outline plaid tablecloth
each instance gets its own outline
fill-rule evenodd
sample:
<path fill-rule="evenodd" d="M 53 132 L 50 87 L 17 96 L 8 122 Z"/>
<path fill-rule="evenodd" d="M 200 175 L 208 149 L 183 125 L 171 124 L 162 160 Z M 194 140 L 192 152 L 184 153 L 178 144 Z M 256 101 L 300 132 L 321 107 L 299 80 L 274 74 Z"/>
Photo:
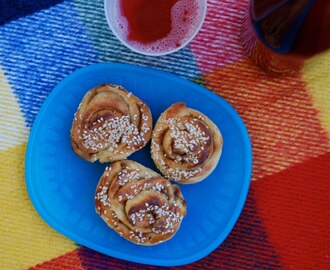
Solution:
<path fill-rule="evenodd" d="M 0 200 L 0 269 L 7 269 L 118 269 L 157 269 L 155 267 L 126 262 L 103 255 L 84 247 L 80 246 L 51 229 L 38 215 L 30 202 L 25 185 L 24 170 L 25 151 L 30 129 L 43 102 L 58 82 L 77 69 L 93 63 L 109 61 L 128 63 L 152 67 L 168 71 L 200 84 L 223 97 L 239 112 L 247 127 L 252 140 L 254 159 L 252 181 L 245 207 L 235 227 L 223 244 L 205 258 L 184 267 L 193 269 L 330 269 L 330 85 L 330 50 L 307 61 L 299 72 L 293 75 L 272 76 L 254 66 L 244 54 L 240 40 L 241 21 L 247 8 L 247 0 L 210 0 L 206 20 L 200 32 L 187 48 L 173 54 L 157 58 L 143 56 L 132 52 L 119 43 L 108 28 L 103 11 L 103 0 L 82 0 L 68 1 L 50 0 L 0 1 Z"/>

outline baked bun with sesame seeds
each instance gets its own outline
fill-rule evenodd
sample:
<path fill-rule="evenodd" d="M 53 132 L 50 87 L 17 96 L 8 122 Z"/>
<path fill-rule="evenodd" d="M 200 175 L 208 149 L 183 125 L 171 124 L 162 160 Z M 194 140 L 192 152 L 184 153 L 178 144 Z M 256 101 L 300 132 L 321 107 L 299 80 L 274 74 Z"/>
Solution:
<path fill-rule="evenodd" d="M 95 203 L 96 211 L 106 223 L 120 235 L 130 241 L 137 244 L 148 246 L 155 245 L 168 240 L 174 236 L 179 228 L 183 218 L 186 214 L 186 204 L 179 187 L 175 185 L 152 170 L 143 166 L 136 162 L 128 160 L 114 162 L 106 168 L 97 186 L 95 194 Z"/>
<path fill-rule="evenodd" d="M 71 142 L 74 152 L 80 157 L 92 162 L 98 160 L 101 162 L 111 162 L 124 159 L 145 146 L 150 139 L 152 130 L 152 116 L 149 108 L 145 103 L 122 87 L 110 84 L 103 84 L 88 91 L 82 100 L 76 113 L 73 122 L 71 130 Z"/>
<path fill-rule="evenodd" d="M 199 111 L 186 107 L 185 103 L 179 102 L 174 104 L 161 114 L 160 118 L 157 121 L 153 131 L 151 145 L 151 155 L 154 162 L 157 167 L 166 178 L 184 184 L 192 184 L 203 180 L 214 170 L 218 163 L 222 152 L 223 141 L 221 133 L 217 126 L 206 116 Z"/>

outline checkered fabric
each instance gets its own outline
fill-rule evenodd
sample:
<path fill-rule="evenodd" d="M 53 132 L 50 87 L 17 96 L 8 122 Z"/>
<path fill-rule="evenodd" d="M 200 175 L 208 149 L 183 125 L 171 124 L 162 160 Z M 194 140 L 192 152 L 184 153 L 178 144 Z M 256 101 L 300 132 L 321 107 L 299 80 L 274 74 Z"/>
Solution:
<path fill-rule="evenodd" d="M 245 56 L 240 40 L 241 22 L 248 5 L 248 0 L 208 0 L 208 10 L 206 20 L 200 32 L 186 48 L 170 55 L 155 58 L 134 53 L 122 45 L 109 30 L 103 11 L 103 0 L 84 0 L 62 1 L 51 0 L 9 1 L 0 2 L 0 183 L 0 269 L 7 269 L 127 269 L 159 269 L 155 267 L 136 264 L 109 257 L 78 245 L 50 228 L 38 215 L 30 202 L 25 185 L 24 170 L 24 160 L 29 131 L 42 104 L 56 84 L 72 72 L 87 65 L 100 62 L 119 62 L 151 67 L 168 71 L 200 84 L 224 98 L 238 111 L 246 125 L 252 141 L 254 159 L 252 181 L 245 207 L 235 227 L 223 244 L 206 257 L 185 267 L 191 269 L 330 269 L 330 114 L 330 50 L 305 61 L 300 71 L 294 74 L 277 76 L 268 74 L 257 67 Z"/>

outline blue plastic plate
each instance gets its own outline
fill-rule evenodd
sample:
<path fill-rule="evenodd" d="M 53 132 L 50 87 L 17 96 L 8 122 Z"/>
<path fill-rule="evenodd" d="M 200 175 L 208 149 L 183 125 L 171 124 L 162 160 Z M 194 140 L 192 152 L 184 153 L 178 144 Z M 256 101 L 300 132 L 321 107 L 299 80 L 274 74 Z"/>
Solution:
<path fill-rule="evenodd" d="M 142 67 L 122 64 L 104 63 L 89 66 L 75 72 L 63 80 L 51 93 L 42 107 L 35 121 L 30 136 L 26 156 L 26 183 L 31 200 L 40 216 L 54 229 L 80 244 L 110 256 L 130 261 L 161 266 L 171 266 L 191 263 L 204 257 L 221 244 L 235 225 L 245 202 L 249 188 L 252 163 L 251 145 L 247 131 L 242 121 L 234 109 L 224 100 L 203 87 L 169 73 Z M 74 114 L 85 93 L 90 89 L 102 83 L 120 84 L 149 104 L 155 122 L 162 112 L 174 102 L 183 101 L 189 107 L 199 110 L 213 120 L 221 130 L 224 141 L 222 156 L 216 169 L 208 178 L 199 183 L 191 185 L 181 185 L 182 192 L 187 202 L 188 213 L 176 235 L 168 241 L 152 247 L 138 246 L 122 238 L 106 225 L 96 213 L 94 207 L 94 191 L 106 164 L 89 163 L 75 155 L 70 146 L 70 130 Z M 150 143 L 144 148 L 129 158 L 136 161 L 156 170 L 150 156 Z"/>

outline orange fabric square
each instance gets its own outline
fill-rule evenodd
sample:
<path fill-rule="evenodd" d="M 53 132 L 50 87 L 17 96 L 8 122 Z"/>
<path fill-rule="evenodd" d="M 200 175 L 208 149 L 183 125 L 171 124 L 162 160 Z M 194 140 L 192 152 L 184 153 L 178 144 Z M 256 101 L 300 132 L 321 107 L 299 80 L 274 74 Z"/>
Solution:
<path fill-rule="evenodd" d="M 254 163 L 253 180 L 279 171 L 294 163 L 298 163 L 310 157 L 314 157 L 330 151 L 329 140 L 326 132 L 321 126 L 317 110 L 313 106 L 311 97 L 306 89 L 300 73 L 294 75 L 276 76 L 265 73 L 253 65 L 247 60 L 242 60 L 232 65 L 218 69 L 214 72 L 208 73 L 203 76 L 207 87 L 224 98 L 231 103 L 240 114 L 247 127 L 251 137 L 253 147 Z"/>

